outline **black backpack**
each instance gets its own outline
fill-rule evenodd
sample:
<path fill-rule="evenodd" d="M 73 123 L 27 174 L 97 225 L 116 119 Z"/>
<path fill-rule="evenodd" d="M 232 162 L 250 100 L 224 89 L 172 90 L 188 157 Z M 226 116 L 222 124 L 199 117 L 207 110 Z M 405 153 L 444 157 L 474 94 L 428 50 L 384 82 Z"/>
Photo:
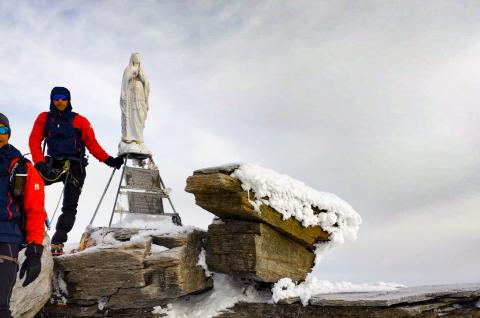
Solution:
<path fill-rule="evenodd" d="M 25 226 L 26 220 L 24 210 L 24 200 L 25 186 L 28 170 L 27 163 L 30 162 L 28 159 L 23 156 L 14 164 L 9 174 L 10 191 L 12 198 L 20 209 L 21 217 L 19 225 L 22 232 L 25 236 Z"/>

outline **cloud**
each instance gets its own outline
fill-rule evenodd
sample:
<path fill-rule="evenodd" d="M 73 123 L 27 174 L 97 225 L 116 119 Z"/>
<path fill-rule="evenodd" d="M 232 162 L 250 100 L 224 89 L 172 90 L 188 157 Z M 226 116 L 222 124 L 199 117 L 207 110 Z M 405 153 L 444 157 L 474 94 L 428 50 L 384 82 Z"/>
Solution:
<path fill-rule="evenodd" d="M 351 280 L 356 282 L 377 281 L 392 281 L 404 283 L 408 285 L 423 284 L 443 284 L 465 282 L 475 282 L 479 280 L 477 268 L 480 259 L 475 247 L 480 237 L 477 227 L 478 223 L 478 207 L 480 203 L 478 188 L 474 193 L 460 197 L 452 201 L 447 199 L 434 205 L 420 207 L 405 211 L 402 216 L 393 216 L 389 222 L 374 222 L 366 223 L 361 230 L 360 239 L 350 246 L 346 245 L 324 257 L 319 265 L 315 268 L 314 273 L 323 279 L 336 279 Z"/>
<path fill-rule="evenodd" d="M 152 89 L 145 137 L 166 182 L 173 190 L 174 201 L 186 223 L 206 227 L 213 216 L 194 205 L 193 196 L 183 192 L 185 180 L 193 170 L 212 164 L 235 161 L 251 161 L 293 176 L 322 191 L 334 192 L 352 204 L 365 219 L 364 228 L 388 224 L 418 207 L 427 208 L 446 201 L 459 203 L 464 196 L 474 194 L 479 187 L 478 150 L 480 144 L 477 83 L 480 48 L 476 40 L 480 29 L 477 2 L 414 2 L 363 3 L 306 1 L 285 2 L 267 1 L 218 2 L 214 1 L 184 2 L 129 1 L 65 2 L 42 1 L 38 2 L 1 2 L 0 7 L 0 32 L 3 36 L 0 51 L 1 111 L 10 116 L 13 128 L 12 142 L 25 152 L 31 125 L 39 112 L 47 110 L 50 89 L 57 85 L 68 86 L 72 92 L 74 109 L 90 119 L 100 143 L 114 156 L 120 136 L 119 94 L 122 74 L 132 52 L 140 52 Z M 74 239 L 88 222 L 110 171 L 91 157 L 87 179 L 81 201 Z M 48 211 L 54 209 L 59 189 L 52 186 L 47 197 Z M 97 224 L 104 224 L 112 209 L 106 205 Z M 370 246 L 360 243 L 351 247 L 368 256 Z M 440 259 L 439 253 L 426 251 L 432 262 Z M 401 249 L 403 258 L 413 257 L 408 249 Z M 466 227 L 465 223 L 453 223 L 459 232 Z M 435 211 L 427 210 L 426 219 L 436 217 Z M 389 233 L 373 231 L 377 239 Z M 465 241 L 465 258 L 471 244 Z M 452 279 L 466 277 L 452 272 Z M 424 242 L 437 240 L 423 237 Z M 392 225 L 392 232 L 401 230 Z"/>

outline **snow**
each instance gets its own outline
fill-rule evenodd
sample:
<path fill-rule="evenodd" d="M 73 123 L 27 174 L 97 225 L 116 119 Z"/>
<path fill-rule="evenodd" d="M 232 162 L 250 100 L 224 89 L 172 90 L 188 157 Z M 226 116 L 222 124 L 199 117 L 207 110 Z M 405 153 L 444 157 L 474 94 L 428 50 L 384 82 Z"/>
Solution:
<path fill-rule="evenodd" d="M 394 291 L 400 288 L 405 288 L 406 286 L 401 284 L 380 282 L 371 284 L 355 284 L 348 282 L 336 282 L 336 283 L 324 280 L 319 280 L 315 277 L 308 277 L 304 283 L 296 284 L 289 278 L 282 278 L 276 283 L 272 289 L 272 298 L 275 303 L 283 299 L 299 297 L 301 300 L 303 305 L 307 305 L 312 295 L 339 293 L 354 292 L 358 293 L 373 292 L 379 292 Z"/>
<path fill-rule="evenodd" d="M 165 307 L 159 306 L 154 307 L 152 313 L 152 314 L 161 315 L 168 315 L 170 310 L 172 310 L 172 306 L 171 304 L 167 304 Z"/>
<path fill-rule="evenodd" d="M 67 304 L 67 301 L 66 296 L 68 296 L 68 290 L 66 282 L 64 280 L 64 272 L 60 271 L 56 271 L 53 276 L 52 282 L 53 284 L 53 289 L 52 293 L 51 302 L 53 304 L 58 304 L 63 305 Z"/>
<path fill-rule="evenodd" d="M 304 283 L 297 285 L 288 278 L 281 279 L 271 290 L 258 291 L 254 282 L 250 280 L 242 280 L 228 275 L 217 273 L 212 273 L 214 284 L 214 288 L 206 293 L 188 296 L 174 300 L 166 306 L 158 306 L 154 308 L 153 314 L 163 314 L 168 318 L 211 318 L 227 311 L 238 302 L 265 303 L 277 302 L 282 299 L 299 297 L 305 306 L 312 295 L 327 294 L 350 292 L 357 292 L 361 293 L 370 292 L 381 292 L 394 291 L 404 287 L 403 285 L 392 283 L 354 284 L 347 282 L 335 283 L 323 280 L 319 281 L 315 278 L 307 279 Z"/>
<path fill-rule="evenodd" d="M 94 229 L 90 234 L 95 243 L 95 245 L 88 247 L 82 251 L 71 250 L 76 253 L 88 253 L 97 251 L 98 249 L 113 248 L 120 248 L 125 245 L 138 242 L 139 243 L 143 242 L 148 239 L 149 236 L 158 236 L 167 234 L 172 235 L 184 233 L 190 233 L 199 228 L 192 226 L 178 226 L 172 223 L 170 217 L 153 218 L 153 219 L 147 217 L 134 215 L 130 218 L 123 219 L 121 224 L 119 223 L 112 225 L 112 228 L 102 228 Z M 116 232 L 114 231 L 120 227 L 125 228 L 140 229 L 138 233 L 131 236 L 129 240 L 125 242 L 116 240 L 114 236 Z M 168 248 L 163 246 L 152 244 L 151 247 L 151 253 L 159 253 L 168 250 Z"/>
<path fill-rule="evenodd" d="M 164 252 L 165 251 L 170 249 L 168 248 L 167 247 L 155 244 L 152 243 L 150 253 L 153 254 Z"/>
<path fill-rule="evenodd" d="M 206 263 L 206 252 L 204 248 L 202 248 L 198 258 L 198 261 L 196 265 L 202 266 L 203 270 L 204 268 L 205 275 L 206 277 L 210 277 L 212 274 L 208 269 L 208 267 Z"/>
<path fill-rule="evenodd" d="M 112 224 L 112 227 L 117 228 L 127 228 L 150 229 L 161 229 L 167 231 L 176 232 L 180 226 L 173 224 L 171 216 L 161 215 L 157 215 L 125 213 L 123 218 Z"/>
<path fill-rule="evenodd" d="M 263 204 L 271 207 L 282 214 L 284 220 L 294 217 L 305 227 L 312 226 L 319 226 L 326 231 L 331 234 L 330 239 L 336 243 L 343 243 L 346 239 L 355 240 L 362 220 L 360 216 L 352 207 L 352 206 L 335 195 L 331 193 L 321 192 L 307 186 L 302 182 L 294 179 L 286 175 L 278 173 L 272 170 L 261 167 L 255 164 L 246 163 L 241 165 L 230 175 L 241 181 L 243 190 L 250 192 L 254 191 L 254 197 L 250 197 L 250 202 L 254 207 L 256 211 L 260 213 L 260 206 Z M 314 208 L 328 211 L 318 213 Z"/>
<path fill-rule="evenodd" d="M 101 297 L 103 298 L 99 299 L 98 304 L 98 309 L 101 311 L 103 311 L 106 307 L 108 304 L 108 297 Z"/>
<path fill-rule="evenodd" d="M 271 297 L 270 292 L 260 292 L 255 289 L 253 284 L 249 281 L 245 281 L 226 275 L 218 273 L 214 273 L 213 277 L 214 281 L 214 288 L 207 292 L 199 295 L 189 296 L 180 299 L 176 299 L 165 308 L 159 306 L 155 307 L 153 313 L 157 314 L 160 313 L 166 314 L 170 318 L 208 318 L 216 316 L 232 307 L 238 302 L 268 302 Z"/>

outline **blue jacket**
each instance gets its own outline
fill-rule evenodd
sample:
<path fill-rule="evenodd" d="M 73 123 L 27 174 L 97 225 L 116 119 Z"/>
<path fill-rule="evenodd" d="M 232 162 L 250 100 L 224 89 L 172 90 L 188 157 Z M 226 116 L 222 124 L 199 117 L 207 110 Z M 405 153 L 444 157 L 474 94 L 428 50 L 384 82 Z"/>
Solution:
<path fill-rule="evenodd" d="M 16 203 L 12 198 L 10 190 L 10 185 L 9 178 L 10 174 L 9 169 L 13 159 L 21 157 L 21 153 L 13 146 L 8 144 L 0 148 L 0 242 L 5 243 L 23 244 L 25 240 L 20 226 L 21 218 L 21 213 L 20 209 Z"/>

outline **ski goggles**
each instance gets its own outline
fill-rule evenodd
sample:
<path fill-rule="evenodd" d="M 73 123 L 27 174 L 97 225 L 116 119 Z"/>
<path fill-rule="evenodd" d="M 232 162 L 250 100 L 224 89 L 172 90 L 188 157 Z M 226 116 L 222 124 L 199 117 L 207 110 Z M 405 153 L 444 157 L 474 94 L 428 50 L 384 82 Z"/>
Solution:
<path fill-rule="evenodd" d="M 10 133 L 10 128 L 5 126 L 1 126 L 0 129 L 0 134 L 2 135 L 6 135 Z"/>
<path fill-rule="evenodd" d="M 68 100 L 67 96 L 62 94 L 57 94 L 53 96 L 52 99 L 53 101 L 64 100 Z"/>

